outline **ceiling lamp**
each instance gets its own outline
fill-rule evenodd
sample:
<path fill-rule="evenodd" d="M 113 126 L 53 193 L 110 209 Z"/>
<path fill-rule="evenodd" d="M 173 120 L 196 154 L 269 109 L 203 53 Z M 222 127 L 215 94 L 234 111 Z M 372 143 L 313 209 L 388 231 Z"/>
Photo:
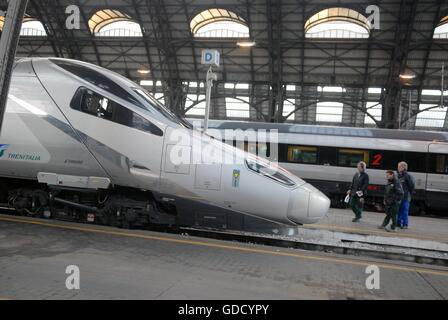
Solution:
<path fill-rule="evenodd" d="M 256 42 L 254 41 L 238 41 L 237 44 L 239 47 L 252 47 L 256 45 Z"/>

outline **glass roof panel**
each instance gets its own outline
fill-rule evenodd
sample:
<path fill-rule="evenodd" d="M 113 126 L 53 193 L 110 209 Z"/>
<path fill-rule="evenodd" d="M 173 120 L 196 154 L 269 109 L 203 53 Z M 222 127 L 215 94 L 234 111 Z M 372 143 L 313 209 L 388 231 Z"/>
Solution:
<path fill-rule="evenodd" d="M 198 14 L 191 20 L 190 25 L 191 31 L 195 37 L 220 38 L 249 38 L 249 29 L 245 20 L 233 12 L 220 8 L 212 8 L 203 11 Z"/>
<path fill-rule="evenodd" d="M 443 18 L 442 19 L 439 24 L 434 31 L 434 38 L 437 39 L 448 39 L 448 16 L 447 16 Z"/>
<path fill-rule="evenodd" d="M 314 15 L 305 23 L 306 38 L 331 38 L 335 39 L 346 38 L 356 39 L 369 38 L 372 27 L 367 18 L 358 12 L 352 9 L 335 7 L 333 8 L 325 9 Z"/>
<path fill-rule="evenodd" d="M 89 27 L 91 32 L 96 36 L 109 37 L 141 37 L 143 34 L 140 25 L 134 21 L 132 19 L 130 16 L 124 13 L 117 10 L 109 9 L 104 9 L 96 12 L 92 15 L 88 22 Z"/>

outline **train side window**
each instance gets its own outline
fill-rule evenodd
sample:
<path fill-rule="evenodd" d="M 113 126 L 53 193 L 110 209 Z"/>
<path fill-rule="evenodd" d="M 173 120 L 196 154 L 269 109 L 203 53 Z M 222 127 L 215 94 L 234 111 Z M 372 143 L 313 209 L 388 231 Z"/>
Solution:
<path fill-rule="evenodd" d="M 427 172 L 427 168 L 426 163 L 427 163 L 426 158 L 427 160 L 426 155 L 425 153 L 413 152 L 406 152 L 404 158 L 404 162 L 405 160 L 408 164 L 409 169 L 408 170 L 412 172 Z"/>
<path fill-rule="evenodd" d="M 432 164 L 431 173 L 444 174 L 448 174 L 448 155 L 438 154 L 433 154 L 435 155 L 431 155 L 431 160 Z"/>
<path fill-rule="evenodd" d="M 72 108 L 91 115 L 129 127 L 142 131 L 148 132 L 155 135 L 163 136 L 162 130 L 143 117 L 127 108 L 82 86 L 77 92 L 72 100 L 71 105 Z"/>
<path fill-rule="evenodd" d="M 318 150 L 316 147 L 294 146 L 289 146 L 288 149 L 288 162 L 300 163 L 307 164 L 317 164 L 317 159 L 318 159 L 317 155 Z"/>
<path fill-rule="evenodd" d="M 383 162 L 382 169 L 387 170 L 396 170 L 397 168 L 398 163 L 402 161 L 405 161 L 405 157 L 404 152 L 394 151 L 390 151 L 387 150 L 383 151 Z"/>
<path fill-rule="evenodd" d="M 369 151 L 360 150 L 346 149 L 340 149 L 338 155 L 338 166 L 347 167 L 356 167 L 357 165 L 360 161 L 364 161 L 368 166 L 369 164 Z"/>
<path fill-rule="evenodd" d="M 335 166 L 337 163 L 337 158 L 338 152 L 336 148 L 332 147 L 319 147 L 318 160 L 320 165 L 327 166 Z"/>

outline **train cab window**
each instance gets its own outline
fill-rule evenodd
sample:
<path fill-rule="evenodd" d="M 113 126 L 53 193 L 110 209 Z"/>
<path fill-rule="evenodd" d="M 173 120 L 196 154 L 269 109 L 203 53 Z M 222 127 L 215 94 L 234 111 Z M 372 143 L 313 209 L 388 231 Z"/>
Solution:
<path fill-rule="evenodd" d="M 288 149 L 288 159 L 287 157 L 288 162 L 300 163 L 305 164 L 317 164 L 317 158 L 318 150 L 316 147 L 294 146 L 289 146 Z"/>
<path fill-rule="evenodd" d="M 431 173 L 442 174 L 448 174 L 448 155 L 436 154 L 438 155 L 432 155 L 431 158 L 431 164 L 432 162 L 431 169 Z"/>
<path fill-rule="evenodd" d="M 368 166 L 369 164 L 369 151 L 360 150 L 344 149 L 340 149 L 338 153 L 338 166 L 347 167 L 356 167 L 357 165 L 360 161 L 364 161 Z"/>
<path fill-rule="evenodd" d="M 62 60 L 54 58 L 49 60 L 55 64 L 59 67 L 84 80 L 90 83 L 95 86 L 102 88 L 102 89 L 119 97 L 134 105 L 143 109 L 146 109 L 146 107 L 142 105 L 138 99 L 137 99 L 126 90 L 115 82 L 108 75 L 107 77 L 107 72 L 102 72 L 84 64 L 85 63 L 72 61 Z"/>
<path fill-rule="evenodd" d="M 71 105 L 72 108 L 99 118 L 114 122 L 116 123 L 142 131 L 148 132 L 155 135 L 163 136 L 162 130 L 143 117 L 118 103 L 109 99 L 86 88 L 80 87 L 72 100 Z"/>

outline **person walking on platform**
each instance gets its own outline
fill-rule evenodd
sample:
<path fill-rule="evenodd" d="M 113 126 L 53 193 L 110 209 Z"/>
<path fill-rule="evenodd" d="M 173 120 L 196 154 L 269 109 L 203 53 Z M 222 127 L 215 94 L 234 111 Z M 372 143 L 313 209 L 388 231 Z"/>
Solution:
<path fill-rule="evenodd" d="M 386 216 L 380 228 L 389 231 L 395 231 L 397 224 L 397 216 L 401 201 L 404 193 L 400 182 L 392 170 L 388 170 L 386 173 L 387 182 L 384 193 L 384 201 Z M 389 221 L 392 221 L 390 229 L 388 227 Z"/>
<path fill-rule="evenodd" d="M 359 162 L 357 166 L 357 171 L 354 176 L 351 184 L 350 189 L 346 194 L 351 197 L 349 203 L 356 217 L 351 221 L 355 222 L 359 222 L 361 220 L 365 197 L 367 193 L 367 189 L 369 184 L 369 177 L 366 171 L 366 162 Z"/>
<path fill-rule="evenodd" d="M 412 195 L 415 189 L 415 184 L 414 179 L 408 172 L 408 164 L 405 162 L 400 162 L 397 169 L 398 177 L 402 186 L 404 194 L 403 199 L 401 202 L 398 215 L 397 226 L 403 229 L 407 229 L 409 224 L 408 223 L 409 208 L 410 206 Z"/>

